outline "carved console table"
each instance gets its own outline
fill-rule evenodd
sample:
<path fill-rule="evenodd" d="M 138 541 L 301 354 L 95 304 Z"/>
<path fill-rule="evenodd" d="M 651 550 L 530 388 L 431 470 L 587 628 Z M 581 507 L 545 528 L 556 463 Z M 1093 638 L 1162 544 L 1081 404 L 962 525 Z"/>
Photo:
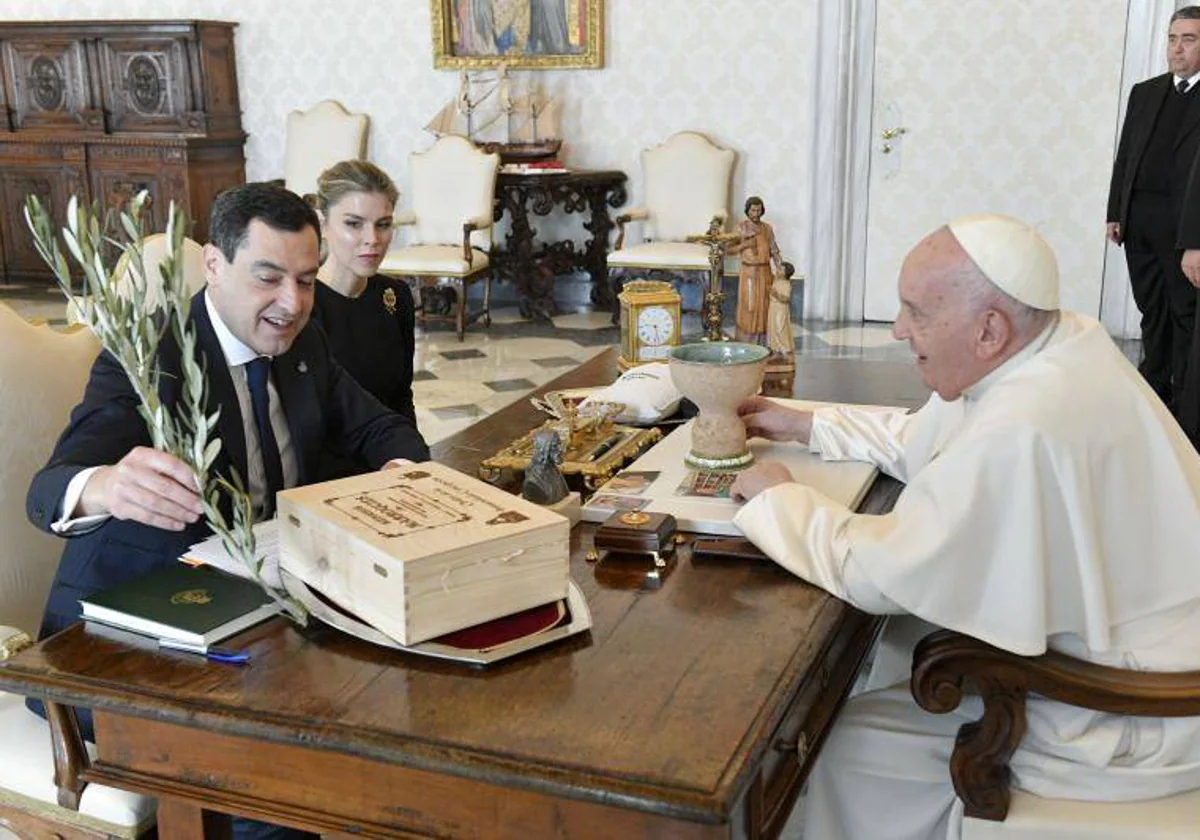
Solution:
<path fill-rule="evenodd" d="M 553 277 L 577 269 L 588 271 L 592 282 L 591 300 L 599 306 L 611 307 L 611 290 L 607 282 L 606 260 L 609 234 L 615 225 L 608 211 L 626 202 L 625 173 L 618 171 L 574 171 L 555 174 L 499 174 L 494 219 L 498 222 L 507 211 L 510 219 L 510 228 L 503 248 L 494 247 L 491 256 L 495 278 L 513 283 L 520 295 L 520 310 L 524 317 L 547 321 L 554 313 Z M 541 244 L 536 242 L 529 211 L 538 216 L 548 216 L 557 206 L 567 213 L 588 213 L 590 218 L 582 225 L 592 236 L 580 247 L 570 240 Z"/>
<path fill-rule="evenodd" d="M 175 201 L 195 220 L 192 237 L 205 242 L 210 202 L 224 188 L 244 181 L 244 133 L 241 126 L 232 23 L 166 20 L 33 23 L 0 23 L 0 258 L 5 279 L 52 279 L 52 275 L 37 254 L 23 218 L 24 196 L 34 192 L 59 219 L 71 194 L 111 209 L 123 205 L 136 191 L 147 190 L 151 196 L 149 230 L 163 231 L 170 202 Z"/>

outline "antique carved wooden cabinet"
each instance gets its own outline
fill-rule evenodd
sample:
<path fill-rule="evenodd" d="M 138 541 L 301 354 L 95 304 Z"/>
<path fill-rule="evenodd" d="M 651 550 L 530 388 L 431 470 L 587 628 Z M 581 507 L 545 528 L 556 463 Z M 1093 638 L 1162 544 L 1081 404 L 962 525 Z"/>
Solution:
<path fill-rule="evenodd" d="M 210 201 L 222 188 L 244 181 L 244 133 L 241 127 L 233 38 L 235 24 L 209 21 L 106 21 L 100 22 L 0 23 L 0 222 L 0 259 L 7 279 L 51 278 L 51 274 L 37 255 L 21 211 L 27 194 L 36 193 L 59 219 L 72 193 L 106 207 L 118 207 L 143 188 L 151 194 L 149 230 L 163 231 L 171 200 L 185 207 L 195 222 L 192 238 L 206 241 Z"/>

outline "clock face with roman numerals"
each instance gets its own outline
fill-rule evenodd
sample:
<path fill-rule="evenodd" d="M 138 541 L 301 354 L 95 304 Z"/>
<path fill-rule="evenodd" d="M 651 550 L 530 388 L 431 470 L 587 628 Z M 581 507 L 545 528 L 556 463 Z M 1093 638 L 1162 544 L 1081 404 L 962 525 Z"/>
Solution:
<path fill-rule="evenodd" d="M 658 347 L 670 343 L 675 331 L 675 317 L 667 308 L 655 306 L 644 308 L 638 315 L 637 322 L 637 335 L 643 345 Z"/>

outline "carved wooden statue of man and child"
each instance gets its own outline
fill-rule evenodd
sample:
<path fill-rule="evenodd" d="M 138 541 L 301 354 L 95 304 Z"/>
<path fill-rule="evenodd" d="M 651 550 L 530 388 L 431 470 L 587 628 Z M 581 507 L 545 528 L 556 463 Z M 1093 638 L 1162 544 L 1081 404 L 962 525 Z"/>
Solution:
<path fill-rule="evenodd" d="M 771 225 L 763 220 L 766 205 L 759 196 L 751 196 L 745 201 L 744 212 L 747 218 L 739 222 L 733 231 L 739 238 L 729 241 L 725 246 L 726 253 L 740 258 L 739 282 L 736 318 L 736 340 L 766 346 L 772 351 L 771 366 L 792 366 L 794 362 L 794 341 L 791 323 L 790 305 L 794 267 L 783 260 Z"/>

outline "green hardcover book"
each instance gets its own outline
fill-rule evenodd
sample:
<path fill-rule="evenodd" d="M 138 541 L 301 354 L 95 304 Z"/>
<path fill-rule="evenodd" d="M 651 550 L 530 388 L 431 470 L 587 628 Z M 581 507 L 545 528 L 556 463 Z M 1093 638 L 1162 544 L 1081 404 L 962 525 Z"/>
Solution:
<path fill-rule="evenodd" d="M 146 575 L 80 600 L 84 619 L 167 640 L 205 647 L 218 642 L 277 613 L 280 609 L 255 582 L 227 575 L 206 567 L 194 568 L 179 564 L 172 564 Z"/>

